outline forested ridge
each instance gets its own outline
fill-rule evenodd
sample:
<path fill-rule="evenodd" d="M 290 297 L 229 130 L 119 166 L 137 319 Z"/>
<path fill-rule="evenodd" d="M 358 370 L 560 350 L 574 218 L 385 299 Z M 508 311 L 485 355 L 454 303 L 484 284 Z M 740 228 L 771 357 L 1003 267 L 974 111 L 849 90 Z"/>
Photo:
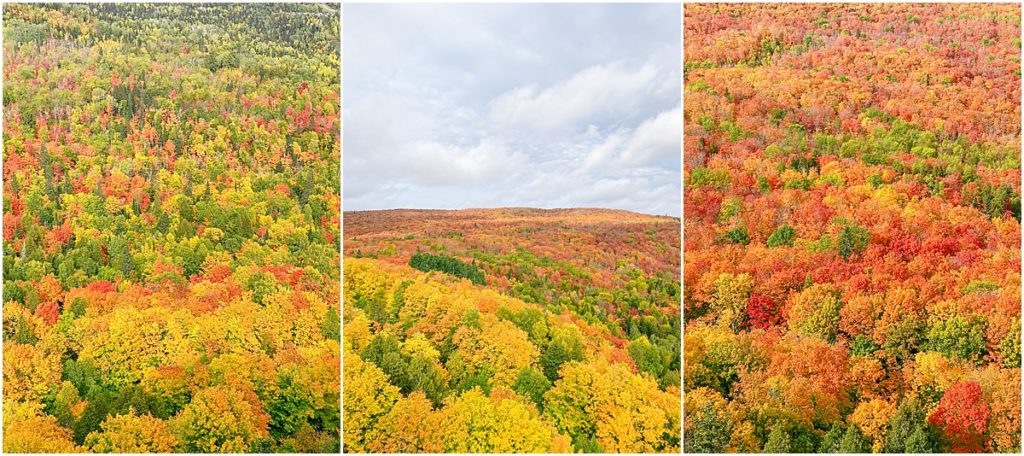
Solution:
<path fill-rule="evenodd" d="M 904 5 L 689 5 L 685 6 L 684 93 L 685 100 L 684 311 L 685 451 L 695 452 L 1019 452 L 1021 392 L 1020 5 Z"/>
<path fill-rule="evenodd" d="M 344 449 L 355 452 L 675 452 L 680 450 L 679 329 L 679 220 L 618 211 L 589 209 L 548 210 L 511 208 L 450 211 L 398 210 L 345 213 Z"/>
<path fill-rule="evenodd" d="M 3 438 L 5 452 L 331 452 L 340 449 L 339 67 L 340 14 L 336 5 L 5 4 L 4 9 L 3 254 Z"/>

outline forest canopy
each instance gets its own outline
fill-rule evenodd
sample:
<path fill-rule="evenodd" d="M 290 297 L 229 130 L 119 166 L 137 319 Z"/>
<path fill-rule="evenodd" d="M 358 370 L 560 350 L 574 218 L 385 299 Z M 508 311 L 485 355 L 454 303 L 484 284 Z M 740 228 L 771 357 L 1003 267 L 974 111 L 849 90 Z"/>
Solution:
<path fill-rule="evenodd" d="M 339 243 L 340 13 L 337 5 L 315 4 L 10 4 L 4 6 L 3 256 L 4 452 L 337 452 L 340 447 L 340 274 Z"/>
<path fill-rule="evenodd" d="M 344 310 L 344 450 L 354 452 L 676 452 L 680 451 L 679 220 L 612 210 L 582 209 L 545 210 L 509 208 L 452 211 L 402 210 L 345 213 Z"/>
<path fill-rule="evenodd" d="M 1020 452 L 1021 366 L 1020 5 L 1003 4 L 807 4 L 793 5 L 689 4 L 685 6 L 684 93 L 685 98 L 684 317 L 685 451 L 690 452 L 906 452 Z"/>

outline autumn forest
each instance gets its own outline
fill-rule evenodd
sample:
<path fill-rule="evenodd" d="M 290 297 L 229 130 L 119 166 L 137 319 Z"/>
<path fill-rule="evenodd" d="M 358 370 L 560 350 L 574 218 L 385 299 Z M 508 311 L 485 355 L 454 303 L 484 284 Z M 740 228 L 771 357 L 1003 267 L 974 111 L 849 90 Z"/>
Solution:
<path fill-rule="evenodd" d="M 684 318 L 685 452 L 855 453 L 1020 452 L 1021 362 L 1020 5 L 919 5 L 753 5 L 693 4 L 685 6 L 684 93 Z"/>
<path fill-rule="evenodd" d="M 509 209 L 449 211 L 395 210 L 345 213 L 344 406 L 346 452 L 678 452 L 680 448 L 679 219 L 607 210 Z"/>
<path fill-rule="evenodd" d="M 216 5 L 126 4 L 8 5 L 4 5 L 3 182 L 3 451 L 10 452 L 334 452 L 340 448 L 339 75 L 339 13 L 327 5 Z"/>
<path fill-rule="evenodd" d="M 4 3 L 2 13 L 2 449 L 3 453 L 1021 453 L 1021 4 L 689 3 L 670 5 L 342 5 L 335 3 L 110 3 Z"/>

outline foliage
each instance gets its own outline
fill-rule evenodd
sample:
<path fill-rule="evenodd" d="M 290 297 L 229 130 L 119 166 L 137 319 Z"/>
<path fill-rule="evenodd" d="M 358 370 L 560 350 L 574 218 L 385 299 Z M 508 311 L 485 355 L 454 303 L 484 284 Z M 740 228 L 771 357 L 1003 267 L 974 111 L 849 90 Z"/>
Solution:
<path fill-rule="evenodd" d="M 4 82 L 3 291 L 5 451 L 21 452 L 289 452 L 336 452 L 340 447 L 340 348 L 339 179 L 340 143 L 339 10 L 328 5 L 111 4 L 24 4 L 4 6 Z"/>
<path fill-rule="evenodd" d="M 464 262 L 454 257 L 418 252 L 411 257 L 409 261 L 409 266 L 422 271 L 442 271 L 460 277 L 468 279 L 475 284 L 480 285 L 485 285 L 485 279 L 483 273 L 473 265 Z"/>
<path fill-rule="evenodd" d="M 555 315 L 540 304 L 526 302 L 505 292 L 498 280 L 484 286 L 442 275 L 420 272 L 399 261 L 348 257 L 344 262 L 346 356 L 345 361 L 345 451 L 544 452 L 593 451 L 630 452 L 679 451 L 679 388 L 670 380 L 678 374 L 678 364 L 671 361 L 673 340 L 665 337 L 655 318 L 649 325 L 641 318 L 633 340 L 617 338 L 610 327 L 567 311 Z M 424 369 L 409 370 L 418 359 Z M 369 319 L 369 314 L 386 316 L 379 320 Z M 519 251 L 519 257 L 532 258 Z"/>
<path fill-rule="evenodd" d="M 684 266 L 683 271 L 684 397 L 717 395 L 712 408 L 688 404 L 684 432 L 697 440 L 685 445 L 694 452 L 1020 452 L 1021 114 L 1020 8 L 1012 5 L 918 4 L 797 4 L 773 5 L 705 3 L 684 5 Z M 730 438 L 717 438 L 728 426 Z"/>

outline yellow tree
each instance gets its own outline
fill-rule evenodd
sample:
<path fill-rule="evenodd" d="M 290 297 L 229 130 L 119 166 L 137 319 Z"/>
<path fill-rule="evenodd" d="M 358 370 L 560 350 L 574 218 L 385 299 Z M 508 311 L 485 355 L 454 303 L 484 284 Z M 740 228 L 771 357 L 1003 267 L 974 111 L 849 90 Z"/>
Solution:
<path fill-rule="evenodd" d="M 198 392 L 189 404 L 171 420 L 171 426 L 180 443 L 179 447 L 188 452 L 247 452 L 252 444 L 261 439 L 268 437 L 269 418 L 255 394 L 250 391 L 228 386 L 212 386 Z"/>
<path fill-rule="evenodd" d="M 378 437 L 368 442 L 367 450 L 371 452 L 390 453 L 439 453 L 444 451 L 443 432 L 440 413 L 434 411 L 431 403 L 421 391 L 415 391 L 407 397 L 399 399 L 387 414 L 383 416 L 378 420 L 376 428 L 379 433 Z"/>
<path fill-rule="evenodd" d="M 545 416 L 555 423 L 556 428 L 572 437 L 575 442 L 593 441 L 605 452 L 649 452 L 678 451 L 679 439 L 678 431 L 680 402 L 678 394 L 658 389 L 657 383 L 651 377 L 635 375 L 623 364 L 594 363 L 573 361 L 564 365 L 561 371 L 563 376 L 545 395 Z"/>
<path fill-rule="evenodd" d="M 3 405 L 3 453 L 71 453 L 82 452 L 81 448 L 75 445 L 71 438 L 71 431 L 61 426 L 54 417 L 42 413 L 42 404 L 35 402 L 23 402 L 6 398 Z"/>
<path fill-rule="evenodd" d="M 132 408 L 127 414 L 109 417 L 101 425 L 101 430 L 90 433 L 85 440 L 85 446 L 91 451 L 97 453 L 168 453 L 173 452 L 178 440 L 170 433 L 164 421 L 150 415 L 136 416 Z"/>
<path fill-rule="evenodd" d="M 60 376 L 59 358 L 48 356 L 41 350 L 35 346 L 6 341 L 3 345 L 4 360 L 3 373 L 4 399 L 21 400 L 31 399 L 40 400 L 46 393 L 59 384 Z"/>
<path fill-rule="evenodd" d="M 444 447 L 445 452 L 464 453 L 530 453 L 563 452 L 568 450 L 567 441 L 541 420 L 536 408 L 520 400 L 509 390 L 497 388 L 489 398 L 477 387 L 457 397 L 449 400 L 441 411 Z"/>
<path fill-rule="evenodd" d="M 368 444 L 374 440 L 377 421 L 391 410 L 399 396 L 399 388 L 389 383 L 388 377 L 377 366 L 362 360 L 356 353 L 346 352 L 343 357 L 344 399 L 343 407 L 344 413 L 344 431 L 343 439 L 346 452 L 369 452 Z"/>
<path fill-rule="evenodd" d="M 887 424 L 896 410 L 895 406 L 881 399 L 872 399 L 872 400 L 858 404 L 850 418 L 851 423 L 857 425 L 863 434 L 872 441 L 872 451 L 876 453 L 881 452 L 885 444 L 885 437 L 888 430 Z"/>
<path fill-rule="evenodd" d="M 482 330 L 464 326 L 455 332 L 454 341 L 463 358 L 474 370 L 487 366 L 493 368 L 495 373 L 491 380 L 493 386 L 510 386 L 522 368 L 535 365 L 539 357 L 539 350 L 530 342 L 527 334 L 509 321 L 499 320 L 491 315 L 481 315 Z"/>

